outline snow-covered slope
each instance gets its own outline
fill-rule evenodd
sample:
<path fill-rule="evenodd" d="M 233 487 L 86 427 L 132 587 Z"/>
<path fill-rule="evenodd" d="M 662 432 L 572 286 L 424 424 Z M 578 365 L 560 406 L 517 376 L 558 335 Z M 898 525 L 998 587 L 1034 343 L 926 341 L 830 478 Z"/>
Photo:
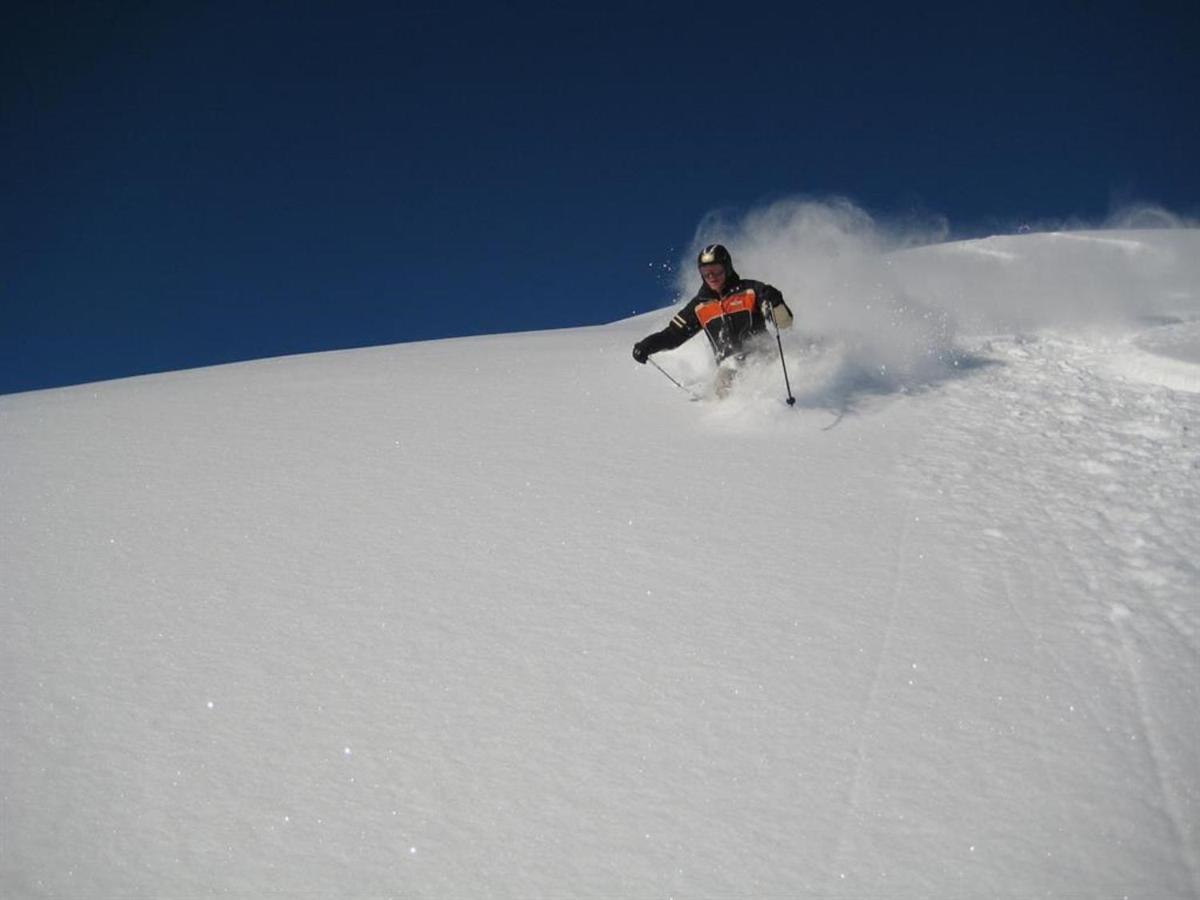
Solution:
<path fill-rule="evenodd" d="M 499 896 L 1200 897 L 1200 397 L 1196 390 L 1200 233 L 1183 231 L 1024 236 L 934 247 L 779 276 L 802 326 L 785 337 L 797 408 L 785 407 L 777 359 L 746 371 L 725 402 L 698 404 L 628 354 L 632 341 L 666 322 L 666 311 L 599 328 L 457 340 L 280 359 L 0 398 L 0 893 L 7 897 Z M 703 348 L 688 347 L 657 359 L 688 383 L 705 375 Z"/>

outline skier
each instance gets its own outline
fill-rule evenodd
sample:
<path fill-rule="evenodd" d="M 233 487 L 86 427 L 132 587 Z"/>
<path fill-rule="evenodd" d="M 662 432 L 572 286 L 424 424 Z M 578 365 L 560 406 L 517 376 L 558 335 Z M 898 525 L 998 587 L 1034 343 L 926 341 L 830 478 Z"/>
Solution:
<path fill-rule="evenodd" d="M 643 365 L 652 354 L 678 347 L 701 330 L 705 332 L 719 366 L 716 388 L 718 395 L 725 394 L 733 378 L 733 372 L 749 350 L 746 339 L 766 332 L 767 321 L 773 321 L 777 329 L 790 327 L 793 317 L 779 290 L 773 286 L 759 281 L 741 278 L 734 269 L 729 251 L 722 244 L 711 244 L 700 252 L 697 263 L 703 283 L 696 295 L 675 315 L 667 327 L 634 344 L 632 356 Z"/>

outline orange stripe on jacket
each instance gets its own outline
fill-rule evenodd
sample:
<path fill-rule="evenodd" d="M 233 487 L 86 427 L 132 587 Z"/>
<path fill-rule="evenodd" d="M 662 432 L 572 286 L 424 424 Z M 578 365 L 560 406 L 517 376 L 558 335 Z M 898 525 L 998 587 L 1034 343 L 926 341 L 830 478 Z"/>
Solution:
<path fill-rule="evenodd" d="M 746 312 L 752 315 L 755 307 L 756 297 L 754 290 L 745 290 L 719 300 L 708 301 L 696 307 L 695 312 L 702 327 L 707 328 L 709 322 L 717 318 L 741 312 Z"/>

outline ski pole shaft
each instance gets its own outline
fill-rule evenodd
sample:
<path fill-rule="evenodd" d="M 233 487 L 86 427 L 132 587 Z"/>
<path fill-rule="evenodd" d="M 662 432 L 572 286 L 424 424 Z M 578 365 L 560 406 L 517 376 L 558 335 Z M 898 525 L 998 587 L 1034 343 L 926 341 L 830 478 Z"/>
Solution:
<path fill-rule="evenodd" d="M 787 405 L 794 406 L 795 400 L 790 387 L 790 382 L 787 371 L 786 366 L 779 327 L 774 315 L 774 309 L 769 301 L 764 301 L 776 336 L 779 353 L 787 395 L 786 400 Z"/>
<path fill-rule="evenodd" d="M 647 362 L 651 363 L 655 368 L 677 387 L 690 395 L 694 399 L 698 399 L 696 395 L 681 384 L 681 383 L 668 373 L 651 358 L 647 357 Z"/>

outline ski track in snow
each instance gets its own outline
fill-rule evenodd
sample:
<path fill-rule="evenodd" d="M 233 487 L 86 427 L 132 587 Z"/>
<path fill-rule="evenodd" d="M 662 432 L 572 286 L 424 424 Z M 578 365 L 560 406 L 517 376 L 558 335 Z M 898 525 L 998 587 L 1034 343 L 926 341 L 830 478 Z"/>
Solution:
<path fill-rule="evenodd" d="M 962 363 L 924 380 L 885 382 L 846 342 L 787 348 L 798 408 L 782 405 L 778 359 L 745 369 L 727 401 L 694 403 L 649 368 L 632 365 L 627 349 L 661 314 L 592 329 L 468 339 L 284 359 L 0 398 L 0 893 L 7 897 L 142 896 L 810 896 L 858 898 L 995 896 L 1200 898 L 1200 397 L 1193 385 L 1193 320 L 1178 316 L 1119 334 L 1053 327 L 961 339 Z M 1120 254 L 1102 274 L 1116 279 L 1130 254 L 1166 266 L 1152 240 L 1043 237 L 936 249 L 905 258 L 911 276 L 953 295 L 943 263 L 964 258 L 1002 267 L 1068 250 Z M 702 376 L 704 358 L 681 351 L 662 362 L 686 381 Z M 1092 291 L 1104 280 L 1080 267 L 1079 281 Z M 1001 292 L 1000 267 L 979 289 Z"/>
<path fill-rule="evenodd" d="M 881 689 L 888 678 L 889 668 L 895 664 L 892 655 L 893 639 L 904 601 L 903 586 L 905 563 L 912 508 L 906 504 L 901 517 L 891 578 L 891 588 L 886 606 L 886 622 L 883 628 L 870 685 L 860 709 L 858 720 L 861 724 L 861 737 L 855 753 L 855 765 L 845 813 L 839 828 L 839 836 L 834 860 L 838 878 L 844 878 L 844 870 L 851 853 L 847 836 L 854 827 L 857 819 L 861 816 L 867 775 L 871 765 L 866 748 L 868 740 L 872 735 L 872 723 L 879 718 L 878 708 Z M 826 886 L 830 891 L 836 885 L 832 883 Z"/>
<path fill-rule="evenodd" d="M 1072 655 L 1047 651 L 1053 686 L 1081 699 L 1111 738 L 1109 750 L 1115 755 L 1141 754 L 1138 768 L 1151 773 L 1155 807 L 1162 817 L 1163 846 L 1172 849 L 1193 893 L 1200 894 L 1193 806 L 1200 736 L 1192 709 L 1182 702 L 1200 681 L 1195 598 L 1200 541 L 1194 514 L 1200 503 L 1197 479 L 1171 475 L 1200 469 L 1192 432 L 1200 412 L 1195 396 L 1105 377 L 1104 358 L 1116 350 L 1054 337 L 1042 341 L 1009 343 L 996 349 L 1004 366 L 987 374 L 990 391 L 969 390 L 971 408 L 949 406 L 948 417 L 976 415 L 982 396 L 995 402 L 990 414 L 1019 431 L 1012 441 L 997 441 L 1004 455 L 978 447 L 961 447 L 947 454 L 934 482 L 942 495 L 952 488 L 974 491 L 993 485 L 978 501 L 997 510 L 1007 507 L 1014 519 L 1006 528 L 1001 517 L 990 533 L 1003 542 L 1013 532 L 1021 534 L 1020 547 L 1038 552 L 1020 563 L 1045 575 L 1015 590 L 1011 566 L 1003 571 L 1003 598 L 1034 647 L 1043 647 L 1046 639 L 1038 623 L 1048 605 L 1061 611 L 1065 625 L 1117 664 L 1110 668 L 1111 687 L 1124 695 L 1125 715 L 1115 723 L 1103 703 L 1087 700 L 1094 676 L 1073 671 Z M 1165 682 L 1175 681 L 1181 689 L 1164 703 L 1151 695 Z M 1142 670 L 1165 665 L 1176 671 L 1147 674 Z M 952 396 L 968 393 L 964 385 L 950 385 Z M 1178 784 L 1190 786 L 1180 798 Z M 960 460 L 973 461 L 966 471 Z"/>

